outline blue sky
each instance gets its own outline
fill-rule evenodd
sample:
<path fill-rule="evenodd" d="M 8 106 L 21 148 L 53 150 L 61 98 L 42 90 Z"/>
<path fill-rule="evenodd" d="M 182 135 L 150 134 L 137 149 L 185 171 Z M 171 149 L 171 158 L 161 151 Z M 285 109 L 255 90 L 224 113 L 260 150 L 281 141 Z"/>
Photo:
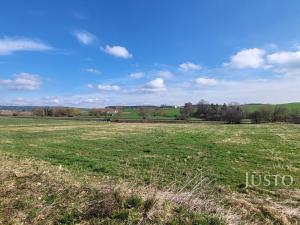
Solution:
<path fill-rule="evenodd" d="M 12 0 L 2 0 L 0 10 L 0 105 L 62 105 L 86 107 L 101 107 L 106 105 L 167 104 L 179 105 L 189 101 L 195 103 L 202 99 L 217 103 L 230 102 L 248 103 L 252 102 L 277 103 L 300 101 L 300 2 L 296 0 L 285 1 L 281 0 L 256 0 L 248 1 L 230 0 L 190 1 L 168 0 L 112 0 L 64 1 L 52 0 L 46 1 L 30 0 L 26 1 Z"/>

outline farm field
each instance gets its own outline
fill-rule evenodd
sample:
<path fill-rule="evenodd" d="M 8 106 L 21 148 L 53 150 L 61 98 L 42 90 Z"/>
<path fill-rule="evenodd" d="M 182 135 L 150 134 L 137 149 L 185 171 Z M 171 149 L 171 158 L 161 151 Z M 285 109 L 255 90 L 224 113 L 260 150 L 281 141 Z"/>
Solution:
<path fill-rule="evenodd" d="M 181 211 L 175 215 L 175 219 L 168 224 L 216 224 L 227 223 L 256 224 L 295 224 L 299 222 L 300 208 L 300 126 L 291 124 L 264 124 L 254 125 L 250 124 L 232 125 L 203 123 L 199 124 L 156 124 L 146 123 L 136 124 L 36 119 L 26 119 L 3 117 L 0 121 L 0 141 L 1 167 L 15 169 L 27 172 L 36 169 L 37 171 L 46 170 L 56 174 L 52 179 L 66 179 L 66 183 L 85 185 L 98 184 L 112 186 L 128 184 L 128 188 L 139 189 L 155 188 L 163 193 L 170 192 L 174 193 L 193 192 L 199 199 L 208 190 L 214 190 L 222 200 L 211 198 L 216 201 L 214 205 L 219 205 L 223 209 L 213 210 L 203 209 L 203 215 L 199 223 L 185 222 L 180 221 L 176 216 L 182 217 Z M 282 184 L 276 185 L 272 182 L 268 185 L 261 185 L 253 187 L 246 187 L 246 173 L 252 174 L 289 176 L 293 177 L 293 182 L 287 186 Z M 138 215 L 139 210 L 127 212 L 124 218 L 124 224 L 136 224 L 129 219 L 134 215 Z M 68 213 L 65 224 L 77 224 L 78 216 L 71 217 Z M 0 216 L 7 209 L 4 202 L 0 206 Z M 2 174 L 1 189 L 8 178 Z M 207 214 L 219 217 L 221 221 L 205 216 Z M 36 210 L 31 215 L 32 219 L 40 211 Z M 111 219 L 104 224 L 115 224 Z M 183 204 L 190 206 L 190 202 L 183 202 Z M 51 185 L 50 181 L 46 179 L 45 183 Z M 30 182 L 22 179 L 17 182 Z M 201 187 L 197 181 L 202 179 Z M 53 189 L 59 188 L 54 185 Z M 195 192 L 195 187 L 199 192 Z"/>

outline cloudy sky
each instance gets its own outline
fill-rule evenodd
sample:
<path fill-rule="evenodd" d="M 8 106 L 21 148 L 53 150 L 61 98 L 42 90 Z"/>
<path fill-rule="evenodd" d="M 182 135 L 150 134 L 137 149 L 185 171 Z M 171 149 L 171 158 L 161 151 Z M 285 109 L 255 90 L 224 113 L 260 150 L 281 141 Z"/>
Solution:
<path fill-rule="evenodd" d="M 195 103 L 202 99 L 218 103 L 229 102 L 252 103 L 279 103 L 300 101 L 300 0 L 253 0 L 249 1 L 231 0 L 212 0 L 208 1 L 190 0 L 117 0 L 63 0 L 29 0 L 25 1 L 15 0 L 2 0 L 0 10 L 0 105 L 61 105 L 87 107 L 100 107 L 108 105 L 165 104 L 179 105 L 189 101 Z"/>

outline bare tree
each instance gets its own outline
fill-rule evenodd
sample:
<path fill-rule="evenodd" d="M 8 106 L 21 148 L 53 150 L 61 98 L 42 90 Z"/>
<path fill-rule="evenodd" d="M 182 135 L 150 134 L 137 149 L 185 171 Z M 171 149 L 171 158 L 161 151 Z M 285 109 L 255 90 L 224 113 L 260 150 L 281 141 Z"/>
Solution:
<path fill-rule="evenodd" d="M 140 116 L 144 119 L 148 119 L 151 114 L 151 109 L 145 108 L 146 107 L 142 107 L 138 109 L 138 115 Z"/>
<path fill-rule="evenodd" d="M 192 103 L 188 102 L 189 103 L 185 103 L 184 107 L 180 110 L 180 119 L 186 120 L 190 118 L 193 114 L 193 107 Z"/>

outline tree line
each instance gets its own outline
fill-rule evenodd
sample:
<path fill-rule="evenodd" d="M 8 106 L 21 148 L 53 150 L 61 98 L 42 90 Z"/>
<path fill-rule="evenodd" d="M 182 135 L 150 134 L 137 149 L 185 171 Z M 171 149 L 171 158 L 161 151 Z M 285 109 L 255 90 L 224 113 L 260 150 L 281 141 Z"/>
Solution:
<path fill-rule="evenodd" d="M 281 106 L 277 106 L 263 105 L 256 110 L 250 112 L 248 111 L 237 103 L 218 105 L 220 104 L 210 104 L 202 99 L 198 104 L 194 105 L 190 102 L 185 104 L 180 110 L 180 114 L 178 119 L 187 120 L 191 118 L 197 118 L 208 121 L 223 121 L 227 123 L 241 123 L 241 121 L 246 119 L 251 121 L 252 123 L 275 122 L 283 122 L 300 123 L 300 115 L 299 111 L 290 111 L 285 107 Z"/>
<path fill-rule="evenodd" d="M 80 109 L 75 108 L 59 107 L 55 108 L 45 107 L 43 108 L 37 108 L 33 110 L 33 113 L 34 115 L 44 117 L 42 116 L 55 117 L 71 117 L 78 116 L 81 114 Z"/>
<path fill-rule="evenodd" d="M 263 105 L 254 110 L 248 111 L 246 107 L 242 106 L 237 103 L 225 104 L 211 104 L 203 100 L 202 100 L 195 105 L 189 102 L 184 104 L 184 106 L 180 108 L 180 113 L 176 116 L 176 112 L 170 114 L 166 112 L 166 109 L 159 107 L 155 108 L 141 107 L 136 110 L 137 114 L 144 119 L 151 119 L 151 117 L 172 117 L 178 120 L 188 120 L 195 118 L 207 121 L 221 121 L 227 123 L 237 124 L 245 120 L 255 123 L 274 122 L 287 122 L 300 124 L 300 112 L 296 110 L 289 110 L 285 107 L 278 105 L 279 106 Z M 70 117 L 79 116 L 81 113 L 80 109 L 67 107 L 41 107 L 33 110 L 33 115 L 39 116 L 56 117 Z M 122 113 L 122 108 L 115 109 L 89 109 L 89 116 L 100 117 L 113 115 Z"/>
<path fill-rule="evenodd" d="M 166 117 L 166 113 L 164 109 L 165 108 L 150 108 L 140 107 L 137 112 L 137 114 L 143 118 L 144 119 L 149 119 L 151 117 Z"/>

